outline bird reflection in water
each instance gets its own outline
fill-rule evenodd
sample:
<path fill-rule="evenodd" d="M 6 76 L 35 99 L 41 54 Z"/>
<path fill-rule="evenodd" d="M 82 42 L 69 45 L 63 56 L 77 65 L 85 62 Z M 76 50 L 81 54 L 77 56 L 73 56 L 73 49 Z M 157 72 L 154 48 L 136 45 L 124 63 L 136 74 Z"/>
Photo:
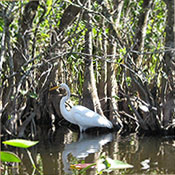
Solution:
<path fill-rule="evenodd" d="M 89 135 L 85 133 L 81 133 L 78 141 L 77 142 L 73 142 L 69 144 L 66 144 L 62 155 L 62 158 L 64 166 L 64 172 L 69 173 L 71 173 L 70 169 L 70 165 L 68 160 L 68 156 L 71 154 L 74 157 L 78 159 L 83 160 L 90 154 L 100 152 L 103 146 L 108 143 L 112 141 L 113 139 L 113 134 L 111 133 L 101 135 L 97 136 L 95 136 Z"/>

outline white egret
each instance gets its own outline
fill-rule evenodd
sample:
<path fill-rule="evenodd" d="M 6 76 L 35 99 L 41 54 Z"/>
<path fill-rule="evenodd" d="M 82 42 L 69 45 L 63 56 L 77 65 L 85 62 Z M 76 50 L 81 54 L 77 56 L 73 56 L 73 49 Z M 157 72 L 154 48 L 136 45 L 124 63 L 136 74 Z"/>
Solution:
<path fill-rule="evenodd" d="M 71 123 L 72 123 L 79 126 L 81 132 L 85 131 L 87 128 L 98 127 L 113 128 L 113 124 L 104 116 L 102 116 L 95 112 L 83 106 L 79 105 L 73 106 L 70 111 L 67 110 L 65 104 L 65 103 L 70 97 L 70 90 L 68 86 L 65 84 L 63 83 L 59 86 L 57 86 L 50 89 L 50 90 L 54 90 L 58 88 L 58 87 L 61 88 L 65 89 L 67 93 L 67 95 L 62 98 L 60 102 L 60 111 L 62 115 L 65 119 Z"/>

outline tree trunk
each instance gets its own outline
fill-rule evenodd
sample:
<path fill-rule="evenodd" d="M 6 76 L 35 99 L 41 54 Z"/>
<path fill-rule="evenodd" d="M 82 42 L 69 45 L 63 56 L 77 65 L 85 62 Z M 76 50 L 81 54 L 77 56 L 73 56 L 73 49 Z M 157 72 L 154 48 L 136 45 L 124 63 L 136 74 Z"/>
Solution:
<path fill-rule="evenodd" d="M 72 5 L 69 5 L 65 10 L 62 17 L 60 21 L 59 30 L 59 32 L 58 33 L 63 31 L 67 26 L 71 24 L 71 23 L 76 17 L 82 9 L 82 8 Z M 85 0 L 80 0 L 80 3 L 83 3 L 84 1 Z M 78 4 L 78 1 L 76 0 L 75 1 L 75 2 L 73 3 Z"/>
<path fill-rule="evenodd" d="M 95 76 L 94 75 L 93 61 L 92 57 L 87 57 L 85 60 L 85 67 L 84 76 L 83 93 L 83 100 L 82 104 L 87 107 L 91 109 L 96 111 L 97 112 L 101 115 L 103 115 L 103 110 L 102 112 L 101 106 L 97 92 Z M 85 39 L 86 43 L 85 48 L 85 53 L 89 54 L 87 55 L 92 55 L 92 34 L 91 21 L 91 17 L 90 13 L 86 13 L 84 17 L 87 22 L 87 27 L 85 27 L 89 30 L 86 32 Z M 89 10 L 91 7 L 91 0 L 89 0 L 88 3 Z"/>
<path fill-rule="evenodd" d="M 102 109 L 103 110 L 105 115 L 106 115 L 107 103 L 107 64 L 106 60 L 101 59 L 100 61 L 99 59 L 100 68 L 99 72 L 100 76 L 98 78 L 98 86 L 97 84 L 98 89 L 98 93 Z M 107 47 L 108 41 L 103 37 L 102 41 L 99 40 L 101 51 L 102 50 L 105 52 L 103 53 L 105 58 L 107 58 Z M 104 30 L 106 29 L 103 29 L 104 33 L 105 32 Z"/>
<path fill-rule="evenodd" d="M 107 65 L 107 95 L 108 99 L 107 103 L 109 113 L 109 117 L 111 121 L 116 124 L 120 124 L 121 126 L 121 121 L 119 118 L 118 110 L 118 106 L 117 102 L 116 97 L 118 94 L 118 87 L 116 77 L 116 64 L 115 62 L 116 58 L 117 42 L 113 39 L 112 38 L 112 42 L 108 42 L 107 50 L 107 54 L 110 55 L 112 55 L 111 62 L 108 62 Z M 122 8 L 124 4 L 124 1 L 118 1 L 114 3 L 113 4 L 112 12 L 115 11 L 118 13 L 110 14 L 112 16 L 111 21 L 114 28 L 114 30 L 112 30 L 110 34 L 113 35 L 113 33 L 117 33 L 118 27 L 119 27 L 119 23 L 121 16 Z M 108 13 L 110 13 L 109 10 L 108 8 Z"/>
<path fill-rule="evenodd" d="M 147 25 L 149 20 L 149 15 L 151 11 L 153 4 L 153 0 L 144 0 L 143 2 L 142 9 L 143 7 L 143 12 L 141 14 L 139 18 L 137 29 L 136 36 L 135 35 L 136 41 L 135 46 L 133 50 L 140 52 L 143 52 L 144 50 L 144 42 L 146 34 Z M 138 68 L 142 65 L 142 59 L 143 55 L 133 54 L 134 61 Z"/>

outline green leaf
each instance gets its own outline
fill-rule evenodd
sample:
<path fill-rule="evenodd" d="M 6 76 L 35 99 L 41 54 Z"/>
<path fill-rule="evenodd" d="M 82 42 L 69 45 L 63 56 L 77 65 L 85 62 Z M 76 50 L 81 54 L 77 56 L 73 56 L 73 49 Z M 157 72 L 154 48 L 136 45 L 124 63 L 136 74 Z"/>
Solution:
<path fill-rule="evenodd" d="M 106 28 L 105 31 L 107 35 L 109 32 L 109 28 Z"/>
<path fill-rule="evenodd" d="M 123 161 L 115 160 L 114 160 L 108 157 L 103 157 L 100 159 L 99 160 L 97 164 L 97 170 L 98 172 L 107 171 L 112 171 L 118 169 L 134 168 L 133 167 L 133 166 L 127 163 L 121 162 Z"/>
<path fill-rule="evenodd" d="M 103 162 L 103 163 L 107 169 L 111 167 L 111 163 L 110 165 L 109 160 L 108 162 L 106 158 Z"/>
<path fill-rule="evenodd" d="M 26 95 L 27 94 L 27 90 L 20 90 L 20 92 L 22 95 Z"/>
<path fill-rule="evenodd" d="M 52 0 L 47 0 L 47 3 L 46 1 L 48 8 L 46 14 L 47 16 L 50 11 L 52 7 Z"/>
<path fill-rule="evenodd" d="M 94 28 L 92 28 L 92 31 L 95 37 L 97 34 L 97 30 Z"/>
<path fill-rule="evenodd" d="M 38 95 L 36 93 L 32 92 L 29 94 L 31 98 L 37 99 Z"/>
<path fill-rule="evenodd" d="M 0 154 L 0 158 L 2 162 L 21 162 L 20 158 L 15 154 L 11 152 L 7 151 L 1 151 Z"/>
<path fill-rule="evenodd" d="M 8 145 L 21 148 L 28 148 L 32 146 L 33 146 L 39 142 L 37 141 L 32 141 L 21 139 L 14 139 L 12 140 L 4 141 L 1 143 Z"/>
<path fill-rule="evenodd" d="M 117 160 L 113 160 L 113 159 L 107 157 L 106 160 L 107 160 L 110 165 L 111 163 L 110 169 L 122 169 L 129 168 L 133 168 L 133 165 L 131 165 L 127 163 Z"/>
<path fill-rule="evenodd" d="M 50 7 L 52 6 L 52 0 L 47 0 L 47 2 L 46 2 L 49 8 Z"/>
<path fill-rule="evenodd" d="M 97 166 L 97 171 L 100 172 L 108 168 L 105 164 L 106 164 L 106 158 L 104 156 L 98 160 L 97 164 L 96 168 Z"/>

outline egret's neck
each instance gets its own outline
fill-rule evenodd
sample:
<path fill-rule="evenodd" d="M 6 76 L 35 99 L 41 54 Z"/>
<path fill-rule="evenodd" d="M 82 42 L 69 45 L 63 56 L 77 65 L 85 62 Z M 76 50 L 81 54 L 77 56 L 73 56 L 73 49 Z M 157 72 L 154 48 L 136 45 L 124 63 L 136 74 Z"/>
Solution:
<path fill-rule="evenodd" d="M 69 98 L 70 100 L 70 90 L 68 89 L 66 89 L 67 95 L 63 97 L 62 98 L 60 102 L 60 108 L 62 109 L 64 105 L 65 108 L 65 103 Z"/>
<path fill-rule="evenodd" d="M 70 97 L 70 91 L 67 91 L 67 95 L 61 99 L 60 104 L 60 110 L 63 117 L 70 122 L 72 122 L 71 118 L 71 114 L 70 113 L 66 108 L 65 103 Z"/>

